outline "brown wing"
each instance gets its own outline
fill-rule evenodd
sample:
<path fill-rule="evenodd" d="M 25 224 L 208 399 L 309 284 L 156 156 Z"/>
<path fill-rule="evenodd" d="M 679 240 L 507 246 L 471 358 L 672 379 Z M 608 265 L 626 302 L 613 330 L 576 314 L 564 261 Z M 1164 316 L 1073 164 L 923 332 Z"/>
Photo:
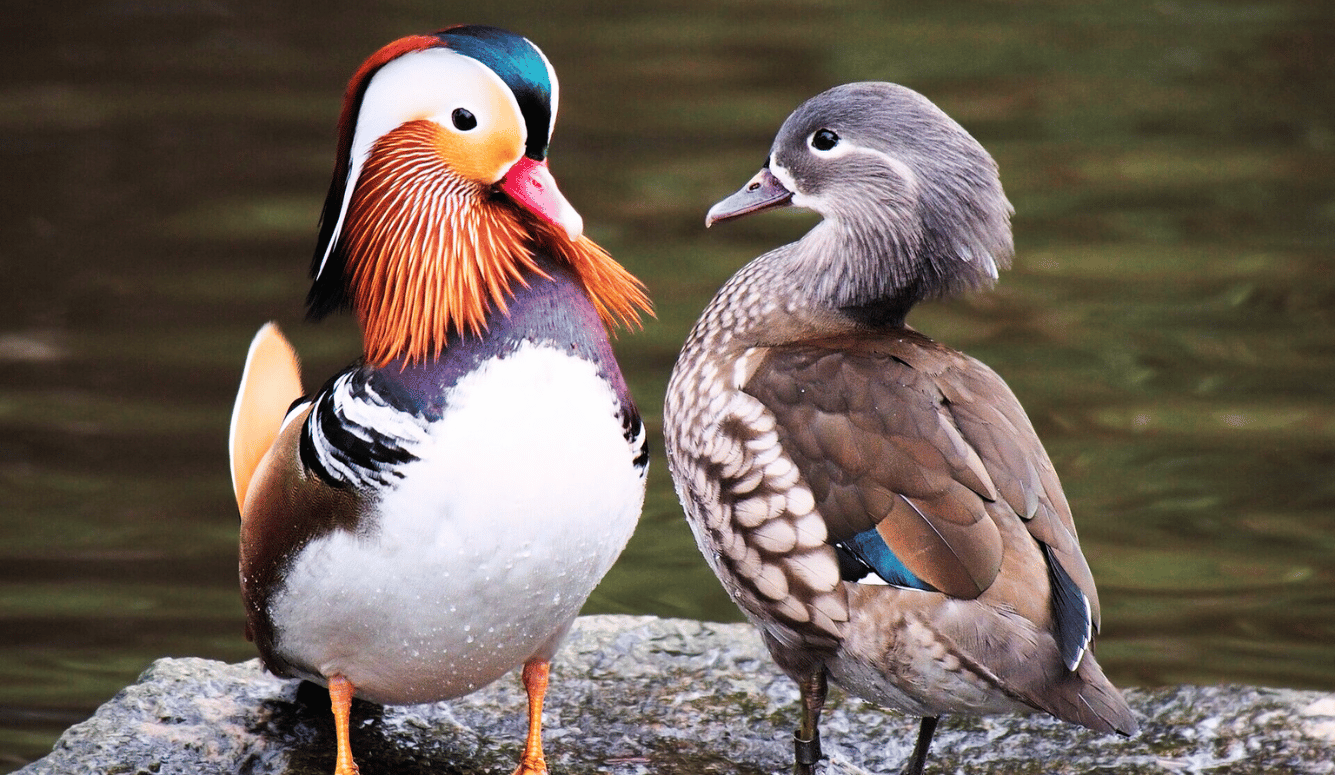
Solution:
<path fill-rule="evenodd" d="M 1003 552 L 1002 539 L 988 505 L 1001 500 L 1024 519 L 1034 537 L 1052 548 L 1098 614 L 1091 576 L 1076 543 L 1070 515 L 1052 466 L 1017 400 L 1001 379 L 983 364 L 910 331 L 892 337 L 846 337 L 773 347 L 745 388 L 775 414 L 782 444 L 810 487 L 828 527 L 830 541 L 842 541 L 873 526 L 911 572 L 946 594 L 971 599 L 986 591 L 998 574 Z"/>
<path fill-rule="evenodd" d="M 1100 625 L 1100 608 L 1092 573 L 1080 548 L 1072 513 L 1055 470 L 1022 406 L 1001 377 L 981 362 L 958 353 L 953 353 L 959 362 L 934 378 L 947 402 L 946 407 L 962 434 L 975 449 L 990 472 L 1004 502 L 1022 518 L 1031 535 L 1048 547 L 1065 572 L 1089 600 L 1091 625 L 1096 631 Z"/>

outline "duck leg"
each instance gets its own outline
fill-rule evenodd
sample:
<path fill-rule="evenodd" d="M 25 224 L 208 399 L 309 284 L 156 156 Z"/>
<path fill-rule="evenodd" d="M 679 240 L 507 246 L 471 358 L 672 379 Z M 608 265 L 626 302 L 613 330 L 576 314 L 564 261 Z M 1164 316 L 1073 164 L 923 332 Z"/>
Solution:
<path fill-rule="evenodd" d="M 940 716 L 935 717 L 926 717 L 922 718 L 918 735 L 912 755 L 900 775 L 923 775 L 925 765 L 930 745 Z"/>
<path fill-rule="evenodd" d="M 802 707 L 800 728 L 794 735 L 794 754 L 795 758 L 794 775 L 814 775 L 816 764 L 822 757 L 819 735 L 819 722 L 827 694 L 827 678 L 823 665 L 806 679 L 798 682 Z"/>
<path fill-rule="evenodd" d="M 514 775 L 547 775 L 548 772 L 542 747 L 542 709 L 548 682 L 550 663 L 544 659 L 535 659 L 525 663 L 522 673 L 522 678 L 528 697 L 528 713 L 529 727 L 521 762 Z"/>
<path fill-rule="evenodd" d="M 340 674 L 336 674 L 328 678 L 328 686 L 336 732 L 337 752 L 335 767 L 335 775 L 358 775 L 358 768 L 351 754 L 349 724 L 351 700 L 355 690 L 353 684 L 345 677 Z"/>

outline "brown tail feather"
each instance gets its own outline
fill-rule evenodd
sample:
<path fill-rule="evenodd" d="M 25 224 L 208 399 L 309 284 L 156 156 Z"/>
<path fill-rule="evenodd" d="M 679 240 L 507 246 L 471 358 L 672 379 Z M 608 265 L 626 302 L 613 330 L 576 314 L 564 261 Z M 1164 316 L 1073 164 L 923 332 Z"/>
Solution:
<path fill-rule="evenodd" d="M 1119 690 L 1106 678 L 1091 649 L 1085 652 L 1075 671 L 1066 670 L 1053 632 L 1040 629 L 1016 614 L 964 601 L 951 601 L 937 610 L 935 622 L 938 637 L 945 635 L 953 640 L 952 653 L 967 663 L 972 671 L 988 680 L 1012 698 L 1068 722 L 1079 724 L 1095 731 L 1134 735 L 1139 725 Z"/>
<path fill-rule="evenodd" d="M 1041 707 L 1059 718 L 1101 732 L 1114 732 L 1128 736 L 1136 734 L 1139 730 L 1138 722 L 1118 689 L 1105 677 L 1092 652 L 1087 652 L 1075 672 L 1066 674 L 1047 689 L 1039 699 Z"/>
<path fill-rule="evenodd" d="M 247 490 L 256 468 L 277 437 L 284 418 L 292 403 L 303 395 L 299 362 L 296 354 L 275 323 L 269 322 L 258 331 L 251 343 L 233 411 L 229 436 L 229 450 L 232 480 L 239 511 L 243 510 Z"/>

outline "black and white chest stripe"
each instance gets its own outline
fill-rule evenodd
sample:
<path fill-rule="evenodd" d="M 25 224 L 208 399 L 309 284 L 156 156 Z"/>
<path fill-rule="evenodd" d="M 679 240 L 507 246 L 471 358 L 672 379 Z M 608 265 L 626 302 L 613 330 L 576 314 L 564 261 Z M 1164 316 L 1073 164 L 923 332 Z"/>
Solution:
<path fill-rule="evenodd" d="M 302 428 L 299 454 L 303 466 L 331 486 L 339 488 L 361 488 L 390 485 L 404 476 L 403 467 L 419 459 L 417 451 L 427 440 L 430 423 L 439 418 L 440 406 L 425 406 L 416 402 L 405 403 L 405 396 L 397 390 L 378 390 L 374 373 L 364 369 L 351 369 L 336 376 L 312 399 L 314 405 Z M 646 475 L 649 457 L 647 428 L 633 403 L 622 402 L 618 414 L 633 466 L 641 478 Z"/>
<path fill-rule="evenodd" d="M 623 435 L 633 455 L 632 464 L 638 475 L 643 479 L 646 475 L 650 456 L 648 444 L 647 430 L 637 409 L 634 405 L 627 402 L 621 405 L 620 413 Z"/>
<path fill-rule="evenodd" d="M 648 464 L 647 430 L 629 393 L 596 310 L 569 269 L 537 255 L 538 272 L 526 273 L 524 283 L 514 287 L 507 314 L 491 317 L 487 335 L 479 337 L 451 333 L 440 359 L 417 364 L 394 361 L 382 368 L 354 367 L 337 375 L 313 398 L 314 406 L 301 434 L 301 463 L 331 486 L 355 488 L 390 484 L 403 477 L 403 466 L 420 458 L 417 453 L 428 438 L 430 425 L 446 413 L 455 386 L 467 375 L 485 367 L 489 361 L 514 357 L 526 345 L 549 347 L 593 364 L 615 397 L 614 411 L 630 450 L 632 464 L 642 477 Z"/>
<path fill-rule="evenodd" d="M 302 429 L 300 451 L 301 463 L 326 483 L 337 488 L 361 488 L 387 485 L 403 477 L 402 467 L 418 459 L 413 450 L 426 441 L 428 434 L 428 419 L 405 407 L 399 406 L 377 391 L 366 369 L 353 369 L 337 375 L 314 397 L 314 405 Z"/>

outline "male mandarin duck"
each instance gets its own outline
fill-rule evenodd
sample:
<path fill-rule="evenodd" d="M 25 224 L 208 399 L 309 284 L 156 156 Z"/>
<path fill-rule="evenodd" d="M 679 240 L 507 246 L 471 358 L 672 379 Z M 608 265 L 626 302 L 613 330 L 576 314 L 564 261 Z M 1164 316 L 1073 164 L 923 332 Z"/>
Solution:
<path fill-rule="evenodd" d="M 709 210 L 707 224 L 785 205 L 809 208 L 824 218 L 800 240 L 765 254 L 741 269 L 712 300 L 686 341 L 669 383 L 664 422 L 670 470 L 700 549 L 734 601 L 759 629 L 777 665 L 800 686 L 803 719 L 795 738 L 796 773 L 811 773 L 821 755 L 817 730 L 829 678 L 852 694 L 924 719 L 905 772 L 921 774 L 938 716 L 1039 710 L 1095 730 L 1132 734 L 1138 726 L 1119 691 L 1105 678 L 1091 648 L 1100 623 L 1098 597 L 1057 475 L 1019 402 L 995 371 L 905 325 L 906 315 L 917 302 L 992 284 L 1013 255 L 1010 213 L 994 161 L 975 139 L 924 97 L 906 88 L 886 83 L 857 83 L 833 88 L 804 103 L 782 124 L 763 169 L 741 189 Z"/>
<path fill-rule="evenodd" d="M 353 693 L 383 705 L 436 701 L 471 693 L 520 664 L 529 700 L 529 733 L 517 774 L 545 774 L 540 717 L 550 660 L 585 600 L 626 544 L 641 511 L 648 455 L 645 430 L 610 347 L 605 324 L 634 321 L 648 305 L 640 283 L 582 234 L 582 219 L 556 187 L 545 160 L 558 102 L 558 81 L 543 53 L 524 37 L 491 27 L 463 26 L 395 41 L 372 55 L 351 79 L 343 108 L 335 171 L 321 220 L 307 307 L 314 318 L 350 306 L 363 329 L 364 358 L 303 398 L 295 353 L 271 323 L 252 342 L 233 416 L 230 448 L 234 489 L 241 513 L 240 574 L 250 636 L 271 672 L 327 684 L 336 722 L 338 775 L 357 772 L 348 743 L 348 711 Z"/>

